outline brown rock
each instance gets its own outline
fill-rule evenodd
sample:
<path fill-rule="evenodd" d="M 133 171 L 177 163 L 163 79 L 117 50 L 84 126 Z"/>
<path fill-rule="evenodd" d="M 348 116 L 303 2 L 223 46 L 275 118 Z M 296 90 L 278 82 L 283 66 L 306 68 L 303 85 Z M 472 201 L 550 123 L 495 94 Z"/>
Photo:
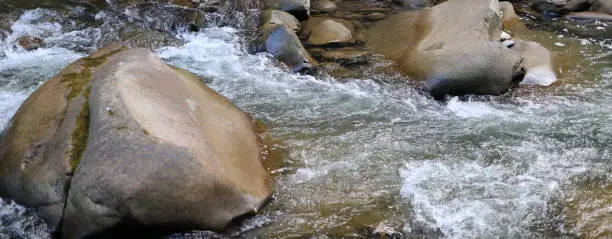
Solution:
<path fill-rule="evenodd" d="M 366 15 L 364 19 L 371 21 L 377 21 L 382 20 L 388 17 L 387 16 L 387 15 L 383 13 L 371 13 L 367 15 Z"/>
<path fill-rule="evenodd" d="M 332 20 L 327 19 L 321 22 L 313 28 L 308 40 L 308 44 L 313 45 L 323 45 L 336 43 L 340 44 L 345 43 L 354 43 L 354 40 L 352 36 L 351 30 L 346 27 L 342 24 Z"/>
<path fill-rule="evenodd" d="M 351 48 L 347 49 L 329 50 L 323 52 L 321 55 L 322 58 L 329 61 L 334 61 L 343 64 L 349 64 L 362 63 L 367 62 L 372 53 L 366 51 L 362 51 Z"/>
<path fill-rule="evenodd" d="M 320 0 L 316 1 L 316 0 L 311 2 L 311 10 L 314 12 L 328 13 L 332 13 L 336 11 L 338 8 L 335 2 L 334 2 L 330 0 Z"/>
<path fill-rule="evenodd" d="M 28 51 L 36 50 L 42 47 L 43 47 L 44 43 L 43 39 L 38 37 L 30 36 L 24 36 L 20 38 L 19 37 L 18 42 L 19 46 Z"/>

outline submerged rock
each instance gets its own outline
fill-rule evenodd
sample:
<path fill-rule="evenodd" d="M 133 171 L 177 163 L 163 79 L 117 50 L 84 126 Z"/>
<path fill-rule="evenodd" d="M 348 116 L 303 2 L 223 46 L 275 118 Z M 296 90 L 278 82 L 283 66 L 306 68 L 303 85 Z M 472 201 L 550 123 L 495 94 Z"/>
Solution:
<path fill-rule="evenodd" d="M 342 64 L 346 64 L 363 63 L 367 61 L 371 55 L 370 52 L 353 49 L 339 49 L 337 50 L 326 50 L 322 52 L 321 57 L 324 59 L 337 62 Z"/>
<path fill-rule="evenodd" d="M 44 40 L 41 38 L 33 36 L 24 36 L 20 38 L 19 37 L 18 42 L 19 46 L 28 51 L 36 50 L 44 46 Z"/>
<path fill-rule="evenodd" d="M 387 19 L 378 22 L 368 31 L 368 46 L 376 53 L 384 54 L 387 58 L 397 61 L 400 69 L 405 73 L 415 78 L 425 80 L 425 90 L 433 96 L 439 98 L 446 95 L 483 94 L 498 95 L 507 92 L 511 86 L 522 79 L 524 72 L 520 55 L 504 46 L 500 41 L 502 22 L 498 0 L 455 0 L 446 2 L 431 8 L 419 11 L 399 13 L 391 16 Z"/>
<path fill-rule="evenodd" d="M 435 5 L 435 0 L 391 0 L 395 3 L 405 8 L 412 9 L 420 9 L 428 7 L 433 7 L 431 6 Z"/>
<path fill-rule="evenodd" d="M 209 88 L 196 76 L 184 70 L 169 66 L 147 49 L 125 49 L 120 46 L 110 46 L 72 64 L 42 86 L 28 99 L 13 118 L 0 147 L 0 196 L 14 199 L 19 203 L 35 209 L 54 229 L 62 220 L 62 238 L 80 238 L 99 235 L 119 228 L 188 229 L 222 229 L 234 219 L 255 212 L 267 202 L 272 190 L 271 181 L 262 164 L 263 147 L 260 143 L 259 129 L 252 119 L 226 99 Z"/>
<path fill-rule="evenodd" d="M 562 208 L 562 214 L 566 231 L 576 234 L 581 238 L 608 238 L 612 237 L 612 206 L 612 182 L 603 178 L 591 178 L 584 180 L 577 180 L 578 182 L 571 185 L 573 189 L 567 189 L 568 192 L 560 203 Z"/>

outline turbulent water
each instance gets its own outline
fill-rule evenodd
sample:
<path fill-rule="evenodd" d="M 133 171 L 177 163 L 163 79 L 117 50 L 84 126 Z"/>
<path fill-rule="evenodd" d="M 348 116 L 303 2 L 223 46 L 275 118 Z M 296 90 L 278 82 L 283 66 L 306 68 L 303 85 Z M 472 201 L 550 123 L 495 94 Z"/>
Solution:
<path fill-rule="evenodd" d="M 612 45 L 607 40 L 577 39 L 568 34 L 562 41 L 577 42 L 585 61 L 577 62 L 575 71 L 550 88 L 522 88 L 502 97 L 483 97 L 468 99 L 451 98 L 446 102 L 437 102 L 402 82 L 373 80 L 371 76 L 340 82 L 328 77 L 317 79 L 311 76 L 290 73 L 265 54 L 247 54 L 238 30 L 227 27 L 209 27 L 197 33 L 177 35 L 185 45 L 160 48 L 155 52 L 167 62 L 187 69 L 207 79 L 208 85 L 263 122 L 275 139 L 275 147 L 283 162 L 270 166 L 278 184 L 274 200 L 257 216 L 246 221 L 231 233 L 235 236 L 271 238 L 312 236 L 318 238 L 362 235 L 364 226 L 383 222 L 407 235 L 450 238 L 519 238 L 576 235 L 584 224 L 571 224 L 562 206 L 583 188 L 583 182 L 597 181 L 595 187 L 609 188 L 612 183 L 612 125 L 608 124 L 612 114 Z M 87 53 L 79 49 L 98 46 L 92 43 L 84 43 L 73 37 L 83 30 L 67 29 L 58 22 L 35 20 L 50 12 L 41 9 L 27 11 L 12 26 L 13 31 L 0 46 L 0 128 L 5 128 L 10 118 L 29 94 L 63 67 Z M 43 224 L 28 210 L 7 201 L 0 201 L 0 238 L 46 238 Z M 57 45 L 29 52 L 15 48 L 15 39 L 24 34 L 41 35 L 50 43 L 59 38 L 63 42 L 84 45 L 80 48 Z M 580 221 L 612 214 L 612 205 L 604 203 Z M 590 200 L 584 200 L 582 206 L 589 207 Z M 594 23 L 593 28 L 601 27 L 601 23 Z"/>

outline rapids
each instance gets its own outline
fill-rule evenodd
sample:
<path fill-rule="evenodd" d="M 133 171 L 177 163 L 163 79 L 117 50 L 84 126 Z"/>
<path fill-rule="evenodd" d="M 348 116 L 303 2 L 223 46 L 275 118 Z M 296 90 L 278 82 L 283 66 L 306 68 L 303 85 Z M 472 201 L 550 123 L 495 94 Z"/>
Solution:
<path fill-rule="evenodd" d="M 364 226 L 385 223 L 408 235 L 447 238 L 521 238 L 575 235 L 582 225 L 567 223 L 561 206 L 580 189 L 582 181 L 596 181 L 595 187 L 609 188 L 612 183 L 612 125 L 608 123 L 612 115 L 612 40 L 582 37 L 561 30 L 552 42 L 574 43 L 585 60 L 574 64 L 571 72 L 550 88 L 522 87 L 500 97 L 451 98 L 444 102 L 436 102 L 409 85 L 401 82 L 380 80 L 378 76 L 368 75 L 342 82 L 329 77 L 316 77 L 291 73 L 264 53 L 250 54 L 244 45 L 244 37 L 239 29 L 212 25 L 196 33 L 176 33 L 184 45 L 159 47 L 155 52 L 168 63 L 190 70 L 205 79 L 208 85 L 263 122 L 275 140 L 274 151 L 280 160 L 266 163 L 278 183 L 274 199 L 259 215 L 245 221 L 228 233 L 233 236 L 274 238 L 306 236 L 320 238 L 364 235 Z M 99 47 L 100 28 L 71 26 L 53 9 L 26 10 L 11 26 L 12 30 L 0 44 L 0 129 L 4 129 L 20 105 L 34 90 L 66 65 Z M 49 238 L 44 225 L 32 212 L 16 204 L 0 199 L 0 238 Z M 29 53 L 15 46 L 15 40 L 24 35 L 42 36 L 49 46 Z M 593 217 L 612 214 L 612 205 L 604 205 L 588 215 Z M 611 27 L 602 22 L 584 23 L 585 31 Z M 177 238 L 206 237 L 206 232 L 173 235 Z M 557 52 L 569 52 L 558 46 Z"/>

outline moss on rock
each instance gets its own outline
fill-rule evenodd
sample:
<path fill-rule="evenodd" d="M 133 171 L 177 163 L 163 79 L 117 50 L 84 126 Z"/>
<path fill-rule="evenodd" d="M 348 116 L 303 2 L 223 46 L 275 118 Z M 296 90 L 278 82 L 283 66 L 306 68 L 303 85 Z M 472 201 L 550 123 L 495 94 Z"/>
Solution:
<path fill-rule="evenodd" d="M 73 173 L 79 164 L 82 157 L 83 152 L 87 146 L 89 131 L 90 114 L 89 109 L 89 100 L 86 100 L 83 104 L 79 115 L 76 120 L 76 124 L 71 136 L 72 136 L 72 145 L 70 161 Z M 89 86 L 85 91 L 83 96 L 87 99 L 89 98 L 90 88 Z"/>

